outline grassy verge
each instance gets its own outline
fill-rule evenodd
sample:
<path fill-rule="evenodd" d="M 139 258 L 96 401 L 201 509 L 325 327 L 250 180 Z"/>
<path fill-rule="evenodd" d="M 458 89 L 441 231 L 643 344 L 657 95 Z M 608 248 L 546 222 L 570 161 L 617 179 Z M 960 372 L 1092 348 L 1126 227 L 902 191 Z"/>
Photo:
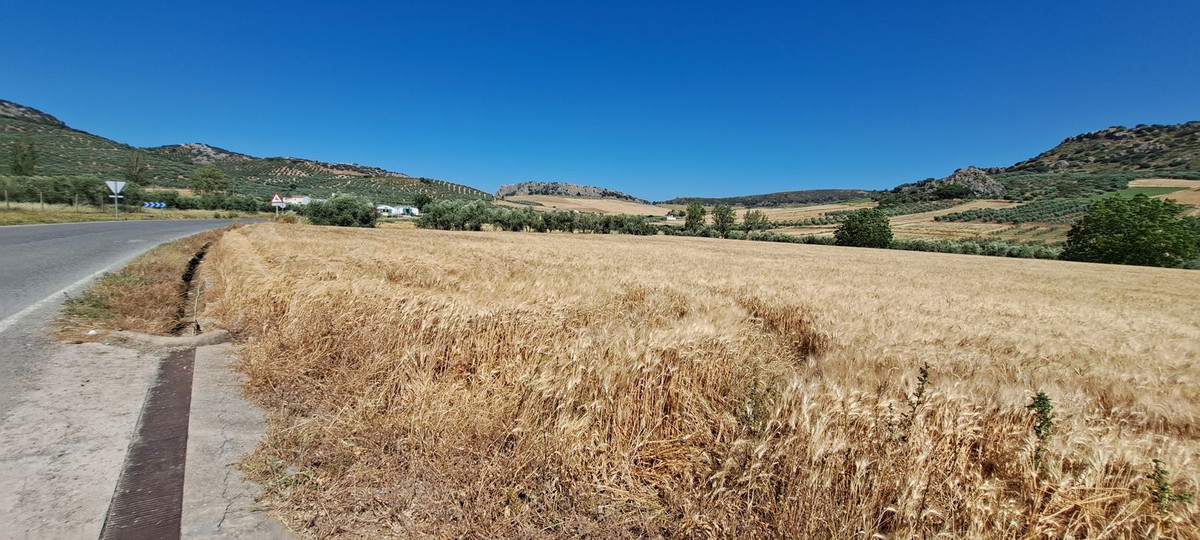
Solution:
<path fill-rule="evenodd" d="M 110 221 L 114 219 L 114 213 L 111 207 L 105 209 L 89 206 L 74 207 L 67 205 L 40 205 L 36 203 L 11 203 L 7 206 L 0 205 L 0 225 L 45 224 L 102 221 Z M 161 210 L 136 210 L 131 212 L 121 211 L 120 220 L 218 219 L 231 218 L 267 219 L 274 214 L 203 210 L 183 210 L 163 209 Z"/>
<path fill-rule="evenodd" d="M 65 304 L 55 326 L 55 334 L 62 339 L 79 340 L 99 339 L 104 333 L 88 335 L 89 330 L 112 330 L 121 329 L 159 335 L 169 335 L 180 321 L 180 313 L 188 308 L 187 287 L 182 279 L 192 258 L 206 246 L 221 237 L 226 230 L 215 230 L 194 235 L 159 246 L 140 256 L 118 271 L 105 275 L 80 295 L 69 299 Z"/>

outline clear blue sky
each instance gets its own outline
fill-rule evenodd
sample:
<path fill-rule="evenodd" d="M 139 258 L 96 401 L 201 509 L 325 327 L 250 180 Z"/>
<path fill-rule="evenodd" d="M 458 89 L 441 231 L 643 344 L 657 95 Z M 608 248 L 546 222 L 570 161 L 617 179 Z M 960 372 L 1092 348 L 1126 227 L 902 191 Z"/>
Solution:
<path fill-rule="evenodd" d="M 78 128 L 139 146 L 202 142 L 258 156 L 285 155 L 374 165 L 493 190 L 500 184 L 534 179 L 601 185 L 656 200 L 685 195 L 717 196 L 832 187 L 890 188 L 898 183 L 947 174 L 959 166 L 1006 166 L 1050 148 L 1066 136 L 1109 126 L 1200 120 L 1200 1 L 996 1 L 994 2 L 598 2 L 244 2 L 8 2 L 0 42 L 0 97 L 42 109 Z"/>

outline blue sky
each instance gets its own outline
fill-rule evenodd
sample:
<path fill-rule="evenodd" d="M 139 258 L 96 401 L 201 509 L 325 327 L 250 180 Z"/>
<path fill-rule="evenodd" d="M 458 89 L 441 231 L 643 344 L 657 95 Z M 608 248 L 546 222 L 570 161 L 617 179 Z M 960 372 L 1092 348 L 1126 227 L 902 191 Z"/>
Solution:
<path fill-rule="evenodd" d="M 4 10 L 10 22 L 0 34 L 0 96 L 53 114 L 75 127 L 140 147 L 198 141 L 258 156 L 284 155 L 368 164 L 493 190 L 500 184 L 527 180 L 566 181 L 604 186 L 654 200 L 686 195 L 719 196 L 834 187 L 889 188 L 898 183 L 945 175 L 964 165 L 1004 166 L 1033 156 L 1071 135 L 1109 126 L 1200 121 L 1200 1 L 1044 2 L 977 2 L 460 2 L 114 3 L 11 2 Z"/>

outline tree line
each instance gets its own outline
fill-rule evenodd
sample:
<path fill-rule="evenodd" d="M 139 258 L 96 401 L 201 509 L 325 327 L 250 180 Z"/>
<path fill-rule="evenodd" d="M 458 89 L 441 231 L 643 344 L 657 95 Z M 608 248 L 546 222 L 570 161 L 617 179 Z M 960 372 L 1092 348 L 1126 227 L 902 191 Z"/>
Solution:
<path fill-rule="evenodd" d="M 656 234 L 657 230 L 645 216 L 623 215 L 601 215 L 560 210 L 541 212 L 528 208 L 517 209 L 495 206 L 484 201 L 474 201 L 446 199 L 429 202 L 423 206 L 417 205 L 421 212 L 418 222 L 418 227 L 445 230 L 479 231 L 485 226 L 505 231 L 556 232 L 576 232 L 602 234 L 615 233 L 638 235 Z"/>

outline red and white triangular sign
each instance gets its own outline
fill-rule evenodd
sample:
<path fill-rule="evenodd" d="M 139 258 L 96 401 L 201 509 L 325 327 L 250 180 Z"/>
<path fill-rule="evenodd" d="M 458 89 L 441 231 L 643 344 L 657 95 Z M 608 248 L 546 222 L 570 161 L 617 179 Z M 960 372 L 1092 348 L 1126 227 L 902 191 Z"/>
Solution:
<path fill-rule="evenodd" d="M 279 204 L 283 204 L 284 202 L 281 196 L 277 193 L 275 193 L 271 199 L 270 204 L 275 205 Z"/>

